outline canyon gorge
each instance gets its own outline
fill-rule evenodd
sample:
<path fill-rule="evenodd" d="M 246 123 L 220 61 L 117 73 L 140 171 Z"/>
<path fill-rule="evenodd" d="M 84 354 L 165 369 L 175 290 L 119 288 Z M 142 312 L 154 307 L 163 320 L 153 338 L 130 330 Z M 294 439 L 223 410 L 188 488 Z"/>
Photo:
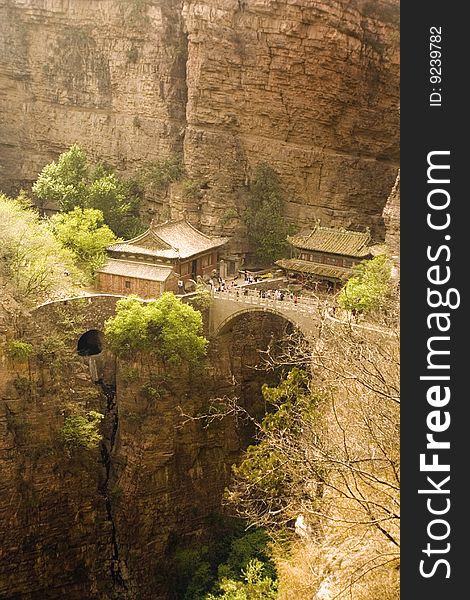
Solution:
<path fill-rule="evenodd" d="M 278 173 L 285 198 L 284 217 L 298 229 L 310 228 L 319 221 L 326 226 L 371 230 L 374 242 L 386 242 L 395 254 L 399 252 L 399 2 L 395 0 L 0 0 L 0 190 L 13 196 L 32 185 L 41 169 L 76 142 L 95 160 L 111 165 L 119 174 L 130 177 L 147 164 L 175 154 L 181 157 L 186 178 L 198 193 L 187 194 L 181 182 L 174 181 L 163 194 L 145 196 L 144 220 L 178 218 L 183 214 L 204 233 L 230 236 L 233 253 L 247 252 L 245 215 L 249 185 L 258 163 L 267 163 Z M 292 328 L 286 320 L 268 312 L 241 315 L 219 336 L 211 337 L 207 357 L 196 373 L 184 367 L 170 371 L 160 390 L 152 380 L 162 365 L 116 359 L 105 346 L 96 356 L 80 356 L 76 348 L 83 333 L 103 329 L 104 320 L 113 314 L 115 297 L 93 305 L 86 299 L 43 307 L 26 314 L 0 298 L 0 346 L 13 338 L 24 339 L 34 347 L 29 361 L 15 364 L 0 347 L 0 538 L 0 599 L 174 600 L 175 571 L 172 560 L 177 549 L 209 542 L 216 529 L 231 468 L 254 437 L 250 427 L 231 416 L 205 427 L 205 422 L 183 416 L 203 413 L 213 397 L 234 397 L 260 419 L 265 409 L 260 385 L 278 381 L 277 375 L 256 369 L 262 352 Z M 73 404 L 102 413 L 104 438 L 98 448 L 65 454 L 58 443 L 59 432 Z"/>

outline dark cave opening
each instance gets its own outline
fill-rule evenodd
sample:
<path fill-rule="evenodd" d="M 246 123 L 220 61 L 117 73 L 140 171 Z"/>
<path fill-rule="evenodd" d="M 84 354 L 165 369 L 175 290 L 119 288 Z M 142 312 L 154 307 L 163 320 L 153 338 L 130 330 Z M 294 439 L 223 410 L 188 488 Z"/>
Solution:
<path fill-rule="evenodd" d="M 103 334 L 100 330 L 93 329 L 86 332 L 79 338 L 77 346 L 77 351 L 78 355 L 83 356 L 90 356 L 97 355 L 101 353 L 103 348 Z"/>

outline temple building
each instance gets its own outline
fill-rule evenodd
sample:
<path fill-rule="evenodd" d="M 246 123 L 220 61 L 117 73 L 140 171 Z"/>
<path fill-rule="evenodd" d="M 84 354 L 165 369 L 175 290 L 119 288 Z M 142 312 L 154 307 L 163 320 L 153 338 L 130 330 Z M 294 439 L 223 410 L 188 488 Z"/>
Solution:
<path fill-rule="evenodd" d="M 134 294 L 143 298 L 157 297 L 166 291 L 180 293 L 193 287 L 199 276 L 207 280 L 218 269 L 219 257 L 219 250 L 228 242 L 228 238 L 208 236 L 199 231 L 188 222 L 184 219 L 177 221 L 167 222 L 157 225 L 151 224 L 148 230 L 133 239 L 113 244 L 107 248 L 108 259 L 105 265 L 96 271 L 96 287 L 100 292 L 124 295 Z"/>
<path fill-rule="evenodd" d="M 336 290 L 351 274 L 353 266 L 364 260 L 372 258 L 370 231 L 358 232 L 341 229 L 322 227 L 318 225 L 312 230 L 286 238 L 292 247 L 292 258 L 279 260 L 275 263 L 282 268 L 288 276 L 293 277 L 304 283 L 311 283 L 318 289 Z"/>

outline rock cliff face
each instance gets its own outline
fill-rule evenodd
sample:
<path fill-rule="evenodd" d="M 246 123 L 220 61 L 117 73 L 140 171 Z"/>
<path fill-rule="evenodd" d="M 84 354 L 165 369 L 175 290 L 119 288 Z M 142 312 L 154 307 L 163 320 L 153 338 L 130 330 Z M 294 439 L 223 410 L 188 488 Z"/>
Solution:
<path fill-rule="evenodd" d="M 400 174 L 398 173 L 395 183 L 386 203 L 383 213 L 384 222 L 386 230 L 385 241 L 393 258 L 399 263 L 400 255 Z"/>
<path fill-rule="evenodd" d="M 193 221 L 208 231 L 220 231 L 221 223 L 243 240 L 240 217 L 245 205 L 246 188 L 257 162 L 266 161 L 279 172 L 286 196 L 285 216 L 298 227 L 309 226 L 319 217 L 325 224 L 359 227 L 370 225 L 377 237 L 383 237 L 382 210 L 395 177 L 398 159 L 399 85 L 398 0 L 321 0 L 15 0 L 0 0 L 0 86 L 4 91 L 0 98 L 0 187 L 9 193 L 32 182 L 40 169 L 75 141 L 81 143 L 94 157 L 109 162 L 125 173 L 134 171 L 143 161 L 155 159 L 171 152 L 182 151 L 188 178 L 203 187 L 197 197 L 184 197 L 177 185 L 165 201 L 171 215 L 185 209 Z"/>
<path fill-rule="evenodd" d="M 200 373 L 191 373 L 185 368 L 163 372 L 161 364 L 141 362 L 114 362 L 106 350 L 93 357 L 79 357 L 76 351 L 78 338 L 89 328 L 89 305 L 76 310 L 68 304 L 23 324 L 23 335 L 34 347 L 28 364 L 13 363 L 0 348 L 0 471 L 3 477 L 0 492 L 0 598 L 95 600 L 170 600 L 175 597 L 175 572 L 172 557 L 175 548 L 203 542 L 210 533 L 210 523 L 221 510 L 222 493 L 229 480 L 231 467 L 248 441 L 249 431 L 229 417 L 206 428 L 203 420 L 189 420 L 181 415 L 205 414 L 211 398 L 236 395 L 252 414 L 264 412 L 264 403 L 260 401 L 260 385 L 268 377 L 253 368 L 259 361 L 259 348 L 266 348 L 272 337 L 279 338 L 286 324 L 274 315 L 257 313 L 240 317 L 223 337 L 211 341 L 208 358 Z M 65 417 L 79 408 L 83 411 L 97 410 L 106 416 L 103 421 L 104 442 L 96 449 L 78 448 L 67 454 L 59 439 Z M 165 381 L 160 387 L 155 380 Z"/>

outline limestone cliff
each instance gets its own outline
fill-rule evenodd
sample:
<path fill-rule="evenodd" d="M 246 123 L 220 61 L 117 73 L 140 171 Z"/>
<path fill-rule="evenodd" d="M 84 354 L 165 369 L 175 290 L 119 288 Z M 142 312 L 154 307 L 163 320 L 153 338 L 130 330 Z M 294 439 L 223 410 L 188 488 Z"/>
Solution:
<path fill-rule="evenodd" d="M 285 217 L 300 227 L 309 226 L 319 217 L 325 224 L 359 227 L 369 225 L 378 238 L 383 237 L 382 210 L 396 174 L 398 159 L 399 83 L 398 0 L 389 0 L 171 0 L 0 0 L 0 89 L 0 188 L 10 193 L 31 182 L 42 167 L 75 141 L 80 143 L 95 157 L 115 165 L 121 171 L 132 172 L 141 162 L 182 150 L 188 178 L 203 187 L 197 197 L 184 197 L 176 185 L 165 201 L 171 215 L 186 209 L 191 219 L 208 231 L 218 231 L 224 223 L 226 231 L 244 240 L 240 217 L 244 210 L 246 186 L 258 161 L 266 161 L 279 172 L 286 195 Z"/>
<path fill-rule="evenodd" d="M 395 183 L 384 208 L 383 215 L 386 232 L 385 241 L 393 258 L 399 263 L 400 255 L 400 173 L 398 173 Z"/>
<path fill-rule="evenodd" d="M 22 323 L 22 338 L 32 343 L 33 351 L 27 364 L 12 362 L 0 347 L 0 471 L 3 477 L 0 492 L 0 597 L 51 600 L 170 600 L 175 597 L 175 573 L 171 555 L 175 548 L 206 540 L 215 515 L 220 514 L 224 488 L 229 480 L 231 467 L 248 441 L 249 431 L 230 417 L 205 428 L 203 420 L 189 420 L 181 415 L 205 414 L 211 398 L 236 395 L 252 414 L 264 411 L 259 388 L 268 375 L 252 368 L 259 360 L 259 348 L 266 348 L 272 337 L 280 338 L 286 323 L 274 315 L 259 313 L 241 316 L 223 336 L 212 340 L 207 361 L 197 374 L 183 367 L 171 371 L 154 362 L 119 362 L 115 370 L 113 357 L 104 349 L 98 356 L 82 357 L 77 354 L 77 341 L 84 332 L 101 324 L 115 300 L 109 297 L 97 308 L 86 300 L 47 306 Z M 77 409 L 104 413 L 102 445 L 95 449 L 77 448 L 68 454 L 59 440 L 65 418 Z"/>

